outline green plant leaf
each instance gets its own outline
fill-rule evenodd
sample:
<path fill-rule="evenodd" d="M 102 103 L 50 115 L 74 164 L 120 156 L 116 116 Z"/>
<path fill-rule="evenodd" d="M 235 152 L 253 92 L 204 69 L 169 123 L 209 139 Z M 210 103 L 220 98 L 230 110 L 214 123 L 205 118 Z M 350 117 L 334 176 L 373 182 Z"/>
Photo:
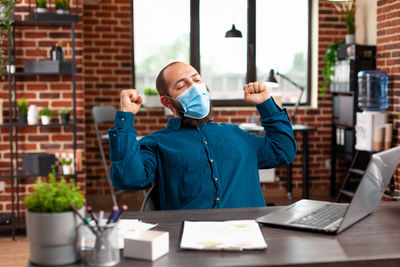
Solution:
<path fill-rule="evenodd" d="M 56 178 L 54 165 L 52 165 L 52 171 L 49 175 L 47 179 L 43 178 L 37 180 L 34 186 L 34 193 L 31 195 L 25 197 L 25 203 L 28 210 L 32 212 L 53 213 L 62 212 L 66 212 L 71 210 L 70 205 L 71 203 L 79 209 L 83 206 L 84 200 L 84 196 L 78 192 L 80 187 L 74 184 L 73 178 L 68 181 L 62 176 L 58 181 Z"/>

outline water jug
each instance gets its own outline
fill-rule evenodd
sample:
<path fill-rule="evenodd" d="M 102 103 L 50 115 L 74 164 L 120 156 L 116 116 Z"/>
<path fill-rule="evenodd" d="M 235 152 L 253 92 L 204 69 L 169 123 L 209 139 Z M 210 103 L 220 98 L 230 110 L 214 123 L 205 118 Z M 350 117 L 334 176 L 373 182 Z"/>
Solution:
<path fill-rule="evenodd" d="M 388 96 L 387 94 L 388 78 L 387 74 L 383 71 L 379 70 L 367 70 L 358 72 L 358 106 L 361 110 L 366 111 L 380 111 L 388 108 Z"/>

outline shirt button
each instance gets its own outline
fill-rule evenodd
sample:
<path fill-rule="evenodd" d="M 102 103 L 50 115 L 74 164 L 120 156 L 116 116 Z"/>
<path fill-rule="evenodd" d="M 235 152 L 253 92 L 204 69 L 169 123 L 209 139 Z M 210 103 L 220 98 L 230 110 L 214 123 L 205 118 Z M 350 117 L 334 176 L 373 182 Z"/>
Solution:
<path fill-rule="evenodd" d="M 203 143 L 207 145 L 207 141 L 203 141 L 205 142 Z"/>
<path fill-rule="evenodd" d="M 216 181 L 218 181 L 218 178 L 216 177 L 213 179 Z"/>
<path fill-rule="evenodd" d="M 221 198 L 216 198 L 216 201 L 219 201 L 220 199 Z"/>
<path fill-rule="evenodd" d="M 210 162 L 213 163 L 213 159 L 210 159 Z"/>
<path fill-rule="evenodd" d="M 125 121 L 125 118 L 122 117 L 121 120 L 122 122 Z"/>
<path fill-rule="evenodd" d="M 114 132 L 113 136 L 115 137 L 116 135 Z"/>

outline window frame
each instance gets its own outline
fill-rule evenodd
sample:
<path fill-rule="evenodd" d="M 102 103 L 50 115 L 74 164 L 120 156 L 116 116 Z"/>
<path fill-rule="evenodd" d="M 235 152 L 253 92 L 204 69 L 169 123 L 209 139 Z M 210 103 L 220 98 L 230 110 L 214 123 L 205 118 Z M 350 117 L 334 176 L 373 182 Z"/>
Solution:
<path fill-rule="evenodd" d="M 247 30 L 248 34 L 247 39 L 247 58 L 246 83 L 255 81 L 257 80 L 256 65 L 256 0 L 247 0 L 248 3 L 247 8 Z M 200 0 L 190 0 L 190 64 L 201 73 L 200 62 Z M 306 103 L 300 103 L 299 106 L 311 106 L 312 92 L 312 62 L 313 58 L 312 51 L 312 28 L 313 0 L 308 0 L 308 37 L 307 70 L 307 87 L 305 88 L 307 95 Z M 130 0 L 131 8 L 130 7 L 131 19 L 131 62 L 132 84 L 132 88 L 135 88 L 135 81 L 134 41 L 134 20 L 133 16 L 134 0 Z M 212 100 L 212 106 L 217 107 L 251 106 L 253 105 L 247 103 L 242 99 L 218 99 L 216 100 Z M 295 103 L 282 103 L 288 107 L 295 106 Z"/>

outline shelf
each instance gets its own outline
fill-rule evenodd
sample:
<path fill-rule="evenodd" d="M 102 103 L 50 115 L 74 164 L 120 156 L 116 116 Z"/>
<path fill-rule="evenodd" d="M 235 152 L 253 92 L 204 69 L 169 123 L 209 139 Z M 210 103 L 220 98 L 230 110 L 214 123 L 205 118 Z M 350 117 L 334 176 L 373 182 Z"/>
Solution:
<path fill-rule="evenodd" d="M 0 124 L 0 128 L 3 127 L 38 127 L 55 127 L 68 126 L 72 126 L 75 124 L 71 123 L 64 124 L 58 123 L 51 123 L 47 125 L 39 124 L 35 124 L 31 125 L 27 124 L 23 124 L 16 122 L 12 122 L 14 123 L 9 124 L 11 123 Z"/>
<path fill-rule="evenodd" d="M 74 74 L 70 73 L 72 74 L 58 73 L 33 73 L 21 72 L 17 72 L 9 75 L 11 76 L 15 76 L 19 77 L 24 76 L 32 76 L 36 75 L 43 76 L 61 76 L 59 75 L 71 76 Z"/>
<path fill-rule="evenodd" d="M 31 175 L 19 173 L 17 177 L 18 178 L 26 178 L 43 177 L 47 177 L 47 174 L 46 176 L 40 175 Z M 55 173 L 56 177 L 60 177 L 75 178 L 76 176 L 75 174 L 65 175 L 61 173 Z M 0 179 L 7 179 L 11 178 L 11 175 L 0 175 Z"/>
<path fill-rule="evenodd" d="M 15 229 L 24 229 L 26 228 L 25 223 L 25 218 L 20 217 L 20 218 L 15 217 L 14 220 L 14 225 Z M 12 223 L 8 224 L 0 224 L 0 229 L 3 230 L 8 230 L 12 229 Z"/>
<path fill-rule="evenodd" d="M 47 175 L 39 175 L 29 174 L 25 174 L 19 173 L 17 176 L 17 178 L 26 178 L 43 177 L 47 177 Z M 75 178 L 76 176 L 75 174 L 65 175 L 61 173 L 56 173 L 55 176 L 58 177 Z"/>
<path fill-rule="evenodd" d="M 346 91 L 348 92 L 342 91 L 330 91 L 330 93 L 332 93 L 334 95 L 354 95 L 354 92 L 352 91 Z"/>

